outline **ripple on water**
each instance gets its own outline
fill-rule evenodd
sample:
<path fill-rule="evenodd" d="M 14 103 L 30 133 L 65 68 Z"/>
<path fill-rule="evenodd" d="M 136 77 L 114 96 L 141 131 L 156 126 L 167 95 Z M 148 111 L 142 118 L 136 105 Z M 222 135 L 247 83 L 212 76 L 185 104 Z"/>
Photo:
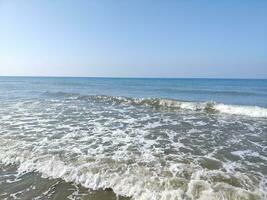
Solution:
<path fill-rule="evenodd" d="M 128 104 L 122 99 L 116 104 L 105 101 L 90 101 L 78 98 L 60 99 L 53 100 L 49 99 L 21 102 L 0 107 L 0 122 L 1 126 L 0 135 L 0 160 L 2 164 L 0 184 L 4 189 L 1 198 L 10 195 L 14 197 L 36 195 L 42 199 L 44 194 L 49 198 L 63 199 L 68 197 L 74 199 L 88 197 L 103 198 L 107 195 L 116 198 L 115 194 L 136 199 L 235 199 L 265 199 L 267 194 L 266 188 L 266 171 L 267 161 L 266 157 L 267 125 L 265 119 L 254 118 L 243 116 L 201 112 L 193 110 L 169 110 L 155 109 L 147 106 L 142 103 Z M 16 166 L 15 169 L 2 170 L 8 166 Z"/>

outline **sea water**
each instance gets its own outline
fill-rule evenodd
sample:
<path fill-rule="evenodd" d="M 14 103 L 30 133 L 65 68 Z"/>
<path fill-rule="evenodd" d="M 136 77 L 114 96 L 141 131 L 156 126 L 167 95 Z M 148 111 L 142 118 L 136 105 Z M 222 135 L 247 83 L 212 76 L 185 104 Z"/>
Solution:
<path fill-rule="evenodd" d="M 120 78 L 56 78 L 34 77 L 0 77 L 0 199 L 89 199 L 102 200 L 106 199 L 163 200 L 237 200 L 267 200 L 267 80 L 219 79 L 172 79 Z"/>

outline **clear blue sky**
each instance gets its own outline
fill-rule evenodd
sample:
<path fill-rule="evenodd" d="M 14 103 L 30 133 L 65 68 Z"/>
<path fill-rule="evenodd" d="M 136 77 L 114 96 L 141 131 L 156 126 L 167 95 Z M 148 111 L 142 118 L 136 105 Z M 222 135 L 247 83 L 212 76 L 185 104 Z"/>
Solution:
<path fill-rule="evenodd" d="M 247 78 L 267 78 L 267 0 L 230 0 L 216 1 L 194 0 L 102 0 L 88 1 L 32 0 L 22 1 L 0 0 L 0 75 L 78 76 L 118 76 L 137 77 L 198 77 Z"/>

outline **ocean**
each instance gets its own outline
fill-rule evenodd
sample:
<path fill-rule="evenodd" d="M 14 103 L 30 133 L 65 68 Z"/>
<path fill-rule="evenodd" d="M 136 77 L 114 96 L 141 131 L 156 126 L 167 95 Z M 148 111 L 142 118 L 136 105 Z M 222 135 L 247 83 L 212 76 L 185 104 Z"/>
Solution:
<path fill-rule="evenodd" d="M 154 200 L 267 200 L 267 80 L 223 79 L 176 79 L 154 78 L 78 78 L 48 77 L 0 77 L 0 199 L 31 199 L 58 200 L 71 199 L 110 200 L 115 199 Z"/>

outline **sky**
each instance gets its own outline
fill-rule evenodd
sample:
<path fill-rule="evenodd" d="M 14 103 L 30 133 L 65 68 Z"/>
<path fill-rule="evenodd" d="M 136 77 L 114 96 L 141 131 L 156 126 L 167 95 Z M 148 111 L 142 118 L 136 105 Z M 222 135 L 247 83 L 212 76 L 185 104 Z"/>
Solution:
<path fill-rule="evenodd" d="M 88 0 L 61 0 L 27 0 L 23 1 L 17 0 L 0 0 L 0 76 L 48 76 L 139 77 L 168 77 L 197 78 L 267 78 L 267 0 L 226 0 L 222 1 L 206 0 Z"/>

